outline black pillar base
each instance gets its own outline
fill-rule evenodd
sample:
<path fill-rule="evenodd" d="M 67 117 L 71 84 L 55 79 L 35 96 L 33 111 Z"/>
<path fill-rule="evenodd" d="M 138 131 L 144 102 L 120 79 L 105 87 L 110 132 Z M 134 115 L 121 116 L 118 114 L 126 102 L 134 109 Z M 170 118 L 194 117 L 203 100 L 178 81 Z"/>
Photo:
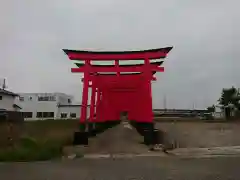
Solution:
<path fill-rule="evenodd" d="M 144 139 L 144 144 L 149 145 L 162 144 L 161 132 L 157 129 L 154 129 L 152 132 L 147 130 L 146 132 L 145 130 Z"/>
<path fill-rule="evenodd" d="M 121 121 L 106 121 L 108 122 L 95 123 L 95 130 L 96 134 L 98 134 L 102 133 L 108 129 L 113 127 L 121 123 L 119 122 Z"/>
<path fill-rule="evenodd" d="M 97 135 L 97 130 L 95 129 L 91 130 L 89 133 L 89 137 L 96 137 Z"/>
<path fill-rule="evenodd" d="M 88 123 L 88 133 L 89 137 L 95 137 L 96 136 L 96 132 L 95 127 L 96 126 L 95 123 Z"/>
<path fill-rule="evenodd" d="M 140 135 L 145 136 L 146 132 L 148 131 L 152 132 L 154 129 L 154 124 L 152 123 L 146 123 L 138 122 L 134 122 L 130 124 L 134 125 L 132 126 L 135 127 L 137 131 Z"/>
<path fill-rule="evenodd" d="M 137 132 L 142 136 L 143 136 L 144 142 L 144 144 L 149 145 L 162 144 L 163 142 L 163 133 L 159 130 L 154 128 L 154 123 L 145 123 L 133 121 L 132 120 L 131 125 L 136 128 Z"/>
<path fill-rule="evenodd" d="M 88 132 L 74 132 L 73 145 L 88 145 Z"/>

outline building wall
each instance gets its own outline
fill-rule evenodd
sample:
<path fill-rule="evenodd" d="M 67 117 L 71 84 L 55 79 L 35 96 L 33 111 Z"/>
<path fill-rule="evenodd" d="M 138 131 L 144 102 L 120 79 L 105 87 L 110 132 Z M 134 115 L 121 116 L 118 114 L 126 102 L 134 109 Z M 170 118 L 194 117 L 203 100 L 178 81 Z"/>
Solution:
<path fill-rule="evenodd" d="M 15 98 L 14 96 L 4 94 L 0 94 L 1 97 L 2 95 L 2 100 L 0 100 L 0 109 L 5 109 L 9 111 L 14 111 L 15 109 L 13 106 Z"/>
<path fill-rule="evenodd" d="M 58 110 L 58 105 L 61 104 L 71 104 L 73 97 L 65 94 L 63 93 L 19 93 L 20 97 L 18 98 L 17 103 L 21 108 L 22 106 L 22 112 L 32 112 L 32 116 L 30 119 L 29 117 L 27 118 L 25 117 L 26 120 L 32 120 L 51 119 L 55 119 L 57 118 Z M 47 118 L 41 117 L 37 117 L 37 112 L 43 112 L 41 113 L 48 112 L 52 112 L 54 113 L 54 117 L 45 117 Z M 51 97 L 51 100 L 46 101 L 40 100 L 42 101 L 39 101 L 39 97 Z M 70 98 L 70 102 L 69 100 Z"/>
<path fill-rule="evenodd" d="M 77 105 L 73 105 L 71 106 L 60 106 L 58 109 L 57 119 L 73 119 L 80 118 L 81 114 L 81 106 L 79 105 L 75 106 Z M 71 113 L 75 113 L 76 114 L 76 118 L 71 118 L 70 115 Z M 89 117 L 90 113 L 90 107 L 88 107 L 87 110 L 87 117 Z M 66 113 L 67 115 L 67 117 L 66 118 L 62 118 L 61 115 L 62 113 Z"/>
<path fill-rule="evenodd" d="M 62 93 L 56 93 L 55 96 L 56 94 L 57 101 L 60 106 L 61 104 L 64 105 L 72 104 L 73 100 L 73 96 Z"/>
<path fill-rule="evenodd" d="M 214 117 L 217 118 L 223 118 L 224 116 L 224 114 L 221 108 L 216 106 L 215 107 L 215 112 L 213 114 Z"/>

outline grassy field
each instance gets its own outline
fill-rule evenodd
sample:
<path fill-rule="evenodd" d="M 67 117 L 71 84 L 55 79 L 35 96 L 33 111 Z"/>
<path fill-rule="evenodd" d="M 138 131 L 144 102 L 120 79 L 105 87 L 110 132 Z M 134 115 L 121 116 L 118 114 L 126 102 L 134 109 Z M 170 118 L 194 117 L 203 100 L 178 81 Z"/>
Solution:
<path fill-rule="evenodd" d="M 74 131 L 76 131 L 78 126 L 78 121 L 74 120 L 46 120 L 44 121 L 33 121 L 25 122 L 22 124 L 14 124 L 11 126 L 5 123 L 0 124 L 0 161 L 22 161 L 41 160 L 45 160 L 61 156 L 63 147 L 72 143 L 72 139 Z"/>

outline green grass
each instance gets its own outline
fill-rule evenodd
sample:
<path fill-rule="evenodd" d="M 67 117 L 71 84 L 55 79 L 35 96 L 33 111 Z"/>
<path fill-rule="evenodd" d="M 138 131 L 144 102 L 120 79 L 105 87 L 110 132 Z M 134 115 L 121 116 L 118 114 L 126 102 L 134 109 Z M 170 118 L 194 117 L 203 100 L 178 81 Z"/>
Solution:
<path fill-rule="evenodd" d="M 76 131 L 78 127 L 78 121 L 72 120 L 47 120 L 43 121 L 33 121 L 25 122 L 21 125 L 14 125 L 11 135 L 13 137 L 13 141 L 12 146 L 9 146 L 8 138 L 9 132 L 6 124 L 0 124 L 0 161 L 35 161 L 48 160 L 61 157 L 62 155 L 62 150 L 64 146 L 72 144 L 72 139 L 74 131 Z"/>

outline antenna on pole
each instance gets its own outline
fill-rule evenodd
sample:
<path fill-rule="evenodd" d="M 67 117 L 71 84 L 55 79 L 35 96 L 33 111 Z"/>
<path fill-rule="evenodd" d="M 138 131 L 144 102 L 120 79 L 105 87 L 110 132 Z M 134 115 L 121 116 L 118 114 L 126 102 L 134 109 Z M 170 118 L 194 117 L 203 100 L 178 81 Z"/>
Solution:
<path fill-rule="evenodd" d="M 3 82 L 0 86 L 0 90 L 1 89 L 5 90 L 7 88 L 6 83 L 6 79 L 4 77 Z"/>
<path fill-rule="evenodd" d="M 4 77 L 3 82 L 2 89 L 5 90 L 6 86 L 6 79 Z"/>

